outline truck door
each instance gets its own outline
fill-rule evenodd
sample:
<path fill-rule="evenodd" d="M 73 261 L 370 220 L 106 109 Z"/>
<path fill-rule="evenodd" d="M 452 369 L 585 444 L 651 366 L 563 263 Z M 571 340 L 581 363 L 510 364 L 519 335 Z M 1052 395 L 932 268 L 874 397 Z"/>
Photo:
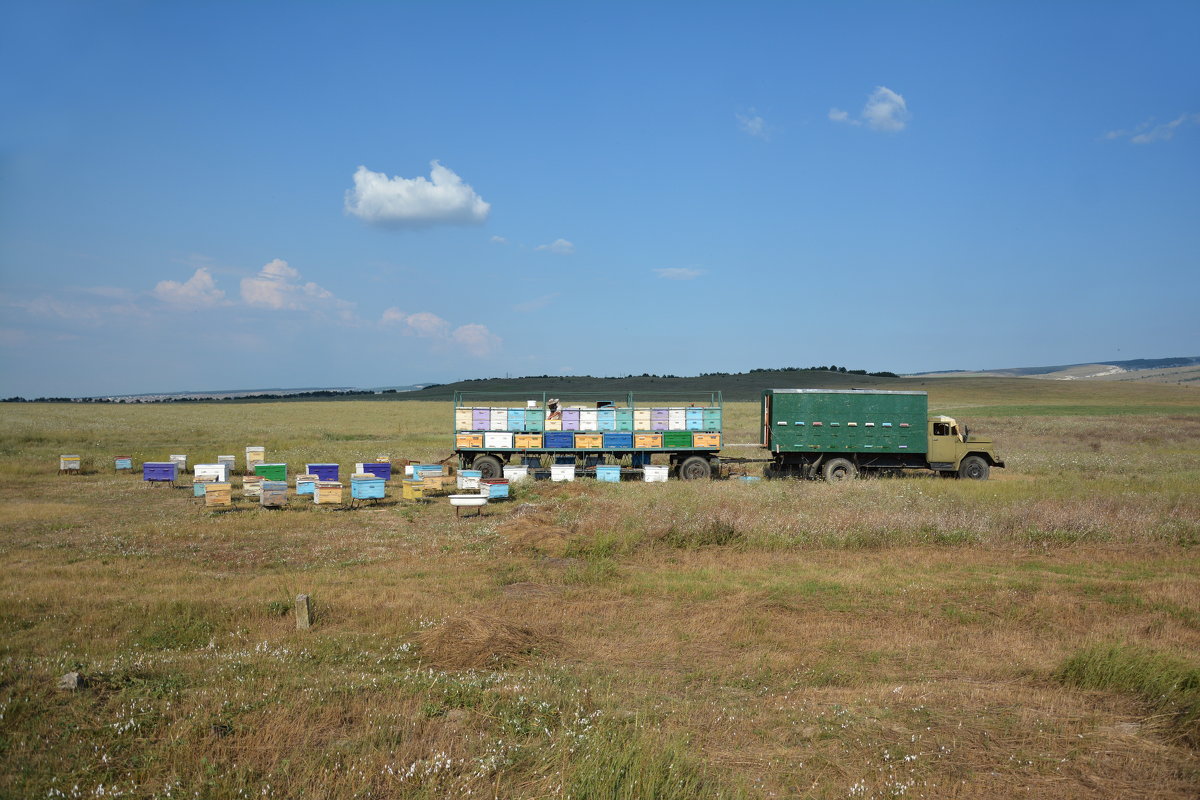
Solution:
<path fill-rule="evenodd" d="M 931 466 L 936 468 L 940 465 L 947 469 L 952 468 L 956 465 L 957 455 L 956 449 L 957 437 L 954 433 L 954 422 L 946 418 L 934 418 L 929 421 L 929 441 L 928 460 Z"/>

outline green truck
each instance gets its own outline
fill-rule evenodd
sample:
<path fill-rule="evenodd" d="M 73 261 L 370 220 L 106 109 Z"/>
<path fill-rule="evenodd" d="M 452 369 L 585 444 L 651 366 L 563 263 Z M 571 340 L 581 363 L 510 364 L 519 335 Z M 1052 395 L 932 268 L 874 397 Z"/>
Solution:
<path fill-rule="evenodd" d="M 991 440 L 972 435 L 952 417 L 928 415 L 928 396 L 924 391 L 905 391 L 801 389 L 768 389 L 763 392 L 761 402 L 762 444 L 773 456 L 765 471 L 766 477 L 822 477 L 829 481 L 852 479 L 861 473 L 892 471 L 902 469 L 930 469 L 944 476 L 986 480 L 991 467 L 1003 468 L 1005 463 L 996 457 Z"/>

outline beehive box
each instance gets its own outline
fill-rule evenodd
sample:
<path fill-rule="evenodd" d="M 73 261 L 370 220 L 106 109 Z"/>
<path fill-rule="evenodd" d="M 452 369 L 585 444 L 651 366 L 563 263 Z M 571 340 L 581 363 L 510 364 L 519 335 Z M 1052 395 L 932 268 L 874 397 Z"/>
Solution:
<path fill-rule="evenodd" d="M 566 431 L 575 431 L 580 429 L 580 410 L 576 408 L 568 408 L 561 411 L 561 430 Z"/>
<path fill-rule="evenodd" d="M 613 432 L 613 433 L 603 433 L 603 448 L 632 448 L 634 444 L 634 434 Z"/>
<path fill-rule="evenodd" d="M 286 481 L 286 475 L 287 471 L 286 464 L 278 463 L 269 464 L 263 463 L 255 465 L 254 474 L 266 480 L 273 481 Z"/>
<path fill-rule="evenodd" d="M 143 480 L 150 482 L 175 482 L 177 465 L 173 462 L 143 462 Z"/>
<path fill-rule="evenodd" d="M 457 408 L 455 411 L 455 429 L 459 431 L 468 431 L 473 430 L 473 408 Z"/>
<path fill-rule="evenodd" d="M 512 449 L 514 433 L 508 432 L 503 432 L 496 431 L 484 433 L 484 447 L 487 449 Z"/>
<path fill-rule="evenodd" d="M 208 484 L 219 482 L 211 476 L 198 476 L 194 478 L 193 485 L 193 497 L 205 497 L 205 489 Z"/>
<path fill-rule="evenodd" d="M 260 503 L 262 507 L 270 507 L 275 508 L 284 507 L 287 503 L 287 481 L 266 480 L 261 481 Z"/>
<path fill-rule="evenodd" d="M 474 408 L 472 411 L 472 420 L 471 424 L 467 430 L 480 431 L 485 431 L 490 429 L 490 409 L 486 408 Z"/>
<path fill-rule="evenodd" d="M 457 476 L 439 475 L 426 475 L 421 478 L 421 483 L 427 495 L 432 494 L 441 494 L 446 492 L 455 488 L 457 480 Z"/>
<path fill-rule="evenodd" d="M 496 431 L 503 431 L 507 430 L 508 420 L 508 408 L 491 408 L 489 414 L 489 425 L 487 430 Z"/>
<path fill-rule="evenodd" d="M 510 496 L 509 481 L 506 479 L 482 479 L 480 482 L 481 493 L 485 492 L 490 499 L 496 499 L 507 498 Z"/>
<path fill-rule="evenodd" d="M 579 425 L 578 430 L 583 431 L 599 431 L 598 413 L 598 409 L 581 409 L 579 412 Z"/>
<path fill-rule="evenodd" d="M 246 473 L 253 473 L 255 465 L 265 462 L 265 448 L 261 446 L 247 446 L 245 450 Z"/>
<path fill-rule="evenodd" d="M 526 413 L 525 409 L 513 408 L 507 409 L 507 430 L 511 432 L 520 432 L 525 430 L 526 417 Z"/>
<path fill-rule="evenodd" d="M 693 433 L 686 431 L 668 431 L 663 434 L 663 444 L 664 448 L 689 448 L 693 446 Z"/>
<path fill-rule="evenodd" d="M 664 465 L 645 465 L 643 468 L 644 482 L 667 482 L 668 478 L 668 467 Z"/>
<path fill-rule="evenodd" d="M 565 481 L 575 481 L 575 465 L 573 464 L 551 464 L 551 480 L 556 482 Z"/>
<path fill-rule="evenodd" d="M 363 473 L 351 476 L 351 499 L 383 499 L 385 495 L 385 481 L 381 478 Z"/>
<path fill-rule="evenodd" d="M 651 409 L 635 409 L 633 412 L 633 422 L 635 430 L 651 430 Z"/>
<path fill-rule="evenodd" d="M 574 448 L 574 433 L 567 431 L 547 431 L 544 435 L 544 444 L 545 448 Z"/>
<path fill-rule="evenodd" d="M 460 470 L 457 477 L 457 487 L 460 489 L 479 489 L 482 472 L 478 470 Z"/>
<path fill-rule="evenodd" d="M 584 449 L 601 448 L 603 444 L 603 438 L 602 434 L 596 433 L 576 433 L 574 436 L 574 446 L 578 449 Z"/>
<path fill-rule="evenodd" d="M 376 461 L 374 462 L 364 462 L 356 464 L 356 471 L 359 473 L 369 473 L 388 482 L 391 478 L 392 470 L 392 465 L 390 461 Z"/>
<path fill-rule="evenodd" d="M 119 471 L 126 470 L 132 470 L 132 457 L 128 456 L 118 456 L 114 458 L 114 469 Z"/>
<path fill-rule="evenodd" d="M 227 482 L 210 482 L 205 485 L 204 499 L 206 507 L 225 507 L 227 508 L 232 506 L 232 493 L 231 484 Z"/>
<path fill-rule="evenodd" d="M 188 456 L 185 454 L 173 454 L 169 456 L 169 461 L 174 462 L 177 466 L 177 474 L 181 475 L 187 473 L 187 464 Z"/>
<path fill-rule="evenodd" d="M 412 467 L 412 477 L 418 479 L 423 479 L 427 477 L 440 476 L 444 474 L 444 469 L 441 465 L 435 464 L 414 464 Z"/>
<path fill-rule="evenodd" d="M 545 410 L 539 408 L 525 409 L 525 426 L 524 430 L 530 432 L 541 432 L 545 426 Z"/>
<path fill-rule="evenodd" d="M 515 448 L 519 449 L 542 448 L 543 435 L 539 434 L 516 434 L 514 437 Z"/>
<path fill-rule="evenodd" d="M 242 491 L 243 497 L 261 497 L 262 485 L 263 478 L 260 476 L 253 476 L 249 475 L 243 477 Z"/>
<path fill-rule="evenodd" d="M 326 481 L 320 480 L 315 483 L 314 498 L 314 504 L 339 504 L 343 503 L 343 487 L 342 483 L 335 481 Z"/>
<path fill-rule="evenodd" d="M 544 431 L 549 432 L 553 431 L 556 432 L 563 430 L 563 423 L 561 417 L 557 418 L 549 418 L 544 421 Z"/>
<path fill-rule="evenodd" d="M 296 476 L 296 491 L 297 495 L 313 495 L 315 490 L 315 484 L 318 479 L 315 475 L 306 474 Z"/>
<path fill-rule="evenodd" d="M 420 500 L 424 499 L 425 493 L 422 481 L 415 479 L 404 479 L 402 483 L 402 499 L 407 500 Z"/>
<path fill-rule="evenodd" d="M 720 449 L 720 433 L 704 433 L 698 432 L 692 434 L 693 446 L 697 448 L 703 448 Z"/>
<path fill-rule="evenodd" d="M 78 472 L 81 468 L 81 456 L 77 455 L 60 455 L 59 472 L 69 472 L 67 471 Z"/>
<path fill-rule="evenodd" d="M 663 434 L 660 433 L 652 434 L 639 433 L 634 435 L 634 446 L 637 448 L 661 448 L 663 444 Z"/>
<path fill-rule="evenodd" d="M 677 431 L 686 430 L 686 416 L 685 409 L 681 408 L 671 408 L 668 414 L 668 430 Z"/>
<path fill-rule="evenodd" d="M 218 482 L 228 482 L 231 477 L 226 464 L 217 464 L 199 464 L 195 465 L 193 472 L 195 480 L 205 479 Z"/>
<path fill-rule="evenodd" d="M 722 428 L 722 410 L 719 408 L 705 408 L 703 411 L 703 429 L 707 431 L 712 431 L 719 432 Z"/>
<path fill-rule="evenodd" d="M 334 482 L 340 481 L 340 469 L 338 464 L 334 463 L 308 463 L 305 470 L 307 474 L 315 475 L 320 480 Z"/>
<path fill-rule="evenodd" d="M 465 448 L 482 448 L 483 444 L 483 434 L 479 433 L 460 433 L 456 435 L 456 447 L 460 449 Z"/>
<path fill-rule="evenodd" d="M 219 455 L 215 458 L 217 463 L 225 465 L 227 468 L 227 475 L 231 476 L 234 474 L 236 466 L 236 457 L 233 455 Z"/>
<path fill-rule="evenodd" d="M 516 482 L 529 479 L 529 467 L 524 465 L 520 466 L 510 465 L 505 465 L 503 469 L 504 478 L 508 480 L 510 484 Z"/>
<path fill-rule="evenodd" d="M 621 467 L 618 465 L 598 465 L 596 468 L 596 479 L 601 482 L 620 482 L 621 476 Z"/>

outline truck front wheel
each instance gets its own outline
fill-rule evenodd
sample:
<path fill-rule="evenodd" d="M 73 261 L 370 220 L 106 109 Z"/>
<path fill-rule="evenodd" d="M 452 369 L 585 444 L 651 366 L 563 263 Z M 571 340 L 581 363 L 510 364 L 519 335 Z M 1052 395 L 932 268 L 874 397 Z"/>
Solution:
<path fill-rule="evenodd" d="M 822 475 L 827 482 L 839 482 L 856 478 L 858 473 L 857 469 L 853 463 L 847 459 L 841 458 L 836 458 L 828 461 L 823 465 Z"/>
<path fill-rule="evenodd" d="M 693 456 L 682 461 L 679 467 L 679 477 L 684 480 L 697 480 L 706 479 L 711 477 L 711 466 L 706 459 L 697 456 Z"/>
<path fill-rule="evenodd" d="M 989 476 L 990 470 L 989 466 L 985 460 L 978 456 L 968 456 L 962 460 L 957 474 L 959 478 L 975 480 L 987 480 Z"/>

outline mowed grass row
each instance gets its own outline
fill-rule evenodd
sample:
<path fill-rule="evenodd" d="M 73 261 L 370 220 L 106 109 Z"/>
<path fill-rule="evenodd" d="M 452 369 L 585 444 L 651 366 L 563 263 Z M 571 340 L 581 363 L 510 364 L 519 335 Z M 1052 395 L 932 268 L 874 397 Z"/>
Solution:
<path fill-rule="evenodd" d="M 263 797 L 799 797 L 1193 796 L 1200 781 L 1196 751 L 1200 592 L 1196 546 L 1200 531 L 1200 419 L 1187 412 L 1045 416 L 1006 412 L 1040 404 L 1039 383 L 987 418 L 961 413 L 973 430 L 992 435 L 1010 466 L 982 484 L 913 476 L 834 486 L 806 482 L 526 485 L 482 519 L 456 520 L 445 502 L 339 511 L 309 506 L 210 514 L 181 490 L 143 488 L 135 477 L 111 473 L 110 454 L 155 459 L 186 451 L 194 463 L 260 443 L 272 461 L 359 461 L 381 455 L 428 460 L 448 454 L 449 403 L 311 403 L 5 407 L 0 447 L 0 759 L 0 796 Z M 757 405 L 730 405 L 727 442 L 754 442 Z M 1102 393 L 1053 387 L 1053 405 L 1113 405 Z M 301 591 L 315 597 L 317 626 L 296 632 L 291 605 Z M 57 455 L 69 451 L 93 457 L 89 475 L 57 476 Z M 90 683 L 74 693 L 55 689 L 57 676 L 78 669 Z M 1150 390 L 1144 404 L 1179 407 L 1188 396 Z"/>

